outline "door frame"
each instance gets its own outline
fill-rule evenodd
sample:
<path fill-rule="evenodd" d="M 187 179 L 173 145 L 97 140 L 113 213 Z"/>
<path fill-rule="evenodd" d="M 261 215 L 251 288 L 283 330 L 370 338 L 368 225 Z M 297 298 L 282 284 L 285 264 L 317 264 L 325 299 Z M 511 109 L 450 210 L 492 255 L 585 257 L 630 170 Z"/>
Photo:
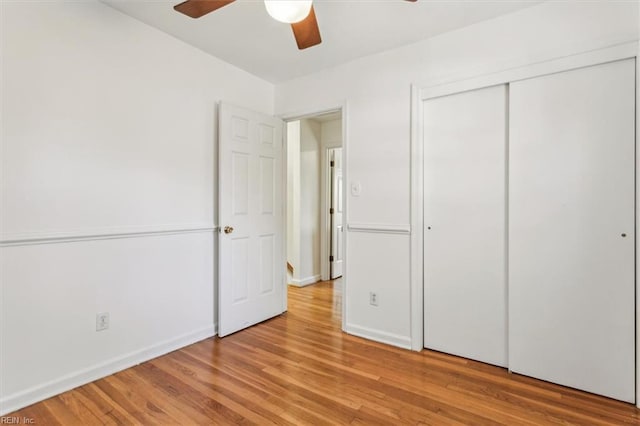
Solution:
<path fill-rule="evenodd" d="M 424 229 L 423 210 L 423 154 L 423 101 L 433 98 L 536 77 L 620 60 L 634 58 L 636 63 L 636 153 L 640 150 L 640 108 L 638 104 L 640 88 L 640 72 L 639 68 L 640 40 L 618 45 L 509 69 L 466 79 L 431 86 L 415 83 L 411 85 L 411 102 L 410 106 L 411 120 L 410 143 L 411 171 L 410 175 L 411 189 L 410 197 L 411 231 L 410 243 L 411 345 L 412 350 L 421 351 L 424 344 L 423 328 L 424 310 L 423 305 L 424 289 L 423 236 Z M 640 314 L 640 293 L 638 289 L 640 254 L 640 238 L 636 238 L 636 265 L 635 269 L 636 287 L 636 406 L 640 408 Z M 640 172 L 640 156 L 636 154 L 636 229 L 640 228 Z"/>
<path fill-rule="evenodd" d="M 288 183 L 286 177 L 288 162 L 286 152 L 288 152 L 288 143 L 286 127 L 289 122 L 329 113 L 340 112 L 341 116 L 342 149 L 343 173 L 343 186 L 346 185 L 348 175 L 347 166 L 348 151 L 347 134 L 347 120 L 348 114 L 347 101 L 341 103 L 300 111 L 283 114 L 276 116 L 284 121 L 285 127 L 283 131 L 284 144 L 283 149 L 285 153 L 284 158 L 284 169 L 285 175 L 284 194 L 288 194 Z M 321 280 L 326 280 L 330 278 L 329 272 L 328 235 L 325 231 L 328 227 L 327 186 L 327 162 L 328 149 L 338 146 L 322 146 L 320 155 L 321 189 L 320 207 L 322 211 L 320 217 L 321 225 L 320 246 Z M 343 243 L 343 251 L 344 255 L 342 280 L 342 330 L 345 331 L 346 324 L 347 274 L 347 260 L 348 232 L 345 232 Z M 343 187 L 343 224 L 346 229 L 348 207 L 348 198 Z M 288 223 L 287 210 L 287 198 L 285 195 L 283 210 L 285 217 L 285 224 Z M 285 281 L 285 290 L 284 309 L 287 310 L 286 301 L 286 288 L 287 284 Z M 287 243 L 283 247 L 285 260 L 287 257 Z M 285 226 L 284 242 L 287 242 L 287 226 Z M 286 264 L 284 268 L 286 273 Z"/>
<path fill-rule="evenodd" d="M 331 222 L 331 216 L 329 210 L 331 206 L 332 192 L 332 180 L 330 162 L 331 149 L 342 148 L 342 145 L 338 145 L 330 144 L 322 148 L 323 154 L 321 157 L 321 198 L 320 202 L 321 214 L 321 221 L 320 248 L 321 254 L 320 258 L 321 264 L 321 280 L 327 280 L 331 279 L 331 274 L 329 254 L 331 250 L 331 237 L 332 233 Z M 344 178 L 343 180 L 343 195 L 344 193 Z M 343 217 L 343 227 L 344 225 L 344 215 Z"/>

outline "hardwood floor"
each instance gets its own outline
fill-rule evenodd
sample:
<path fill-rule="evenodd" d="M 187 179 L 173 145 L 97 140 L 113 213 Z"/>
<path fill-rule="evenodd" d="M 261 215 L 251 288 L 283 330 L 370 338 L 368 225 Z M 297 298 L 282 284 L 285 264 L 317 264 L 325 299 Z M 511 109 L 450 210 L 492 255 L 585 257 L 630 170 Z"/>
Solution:
<path fill-rule="evenodd" d="M 198 424 L 385 424 L 483 425 L 488 424 L 523 425 L 565 424 L 601 425 L 640 424 L 640 411 L 631 405 L 509 373 L 503 369 L 472 361 L 431 351 L 413 352 L 369 341 L 342 333 L 340 329 L 341 299 L 339 291 L 334 291 L 332 281 L 302 288 L 289 287 L 289 313 L 222 339 L 209 339 L 31 406 L 10 415 L 30 418 L 40 425 L 147 424 L 183 425 Z"/>

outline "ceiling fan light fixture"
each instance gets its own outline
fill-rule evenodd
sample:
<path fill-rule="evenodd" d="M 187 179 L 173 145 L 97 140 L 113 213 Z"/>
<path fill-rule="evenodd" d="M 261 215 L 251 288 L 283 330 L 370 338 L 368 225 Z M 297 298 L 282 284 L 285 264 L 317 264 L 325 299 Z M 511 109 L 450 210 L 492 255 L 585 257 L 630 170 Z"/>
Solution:
<path fill-rule="evenodd" d="M 278 21 L 291 24 L 299 22 L 305 19 L 309 14 L 312 4 L 312 0 L 265 0 L 264 2 L 267 11 L 271 17 Z"/>

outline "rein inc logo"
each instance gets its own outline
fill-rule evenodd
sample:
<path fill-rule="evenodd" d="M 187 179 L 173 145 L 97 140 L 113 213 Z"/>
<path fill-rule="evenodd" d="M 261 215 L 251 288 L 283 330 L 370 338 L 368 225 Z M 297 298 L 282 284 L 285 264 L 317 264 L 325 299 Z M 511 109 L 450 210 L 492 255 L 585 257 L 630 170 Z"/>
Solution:
<path fill-rule="evenodd" d="M 32 424 L 36 424 L 35 419 L 29 417 L 11 416 L 3 416 L 1 417 L 0 418 L 0 425 L 19 425 L 24 424 L 28 425 Z"/>

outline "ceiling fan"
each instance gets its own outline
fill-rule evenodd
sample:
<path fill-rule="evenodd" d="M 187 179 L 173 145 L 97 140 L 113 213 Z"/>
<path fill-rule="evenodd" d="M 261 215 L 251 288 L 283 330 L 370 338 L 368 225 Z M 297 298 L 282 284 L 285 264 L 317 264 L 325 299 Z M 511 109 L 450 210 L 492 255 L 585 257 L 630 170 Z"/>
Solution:
<path fill-rule="evenodd" d="M 277 20 L 291 25 L 298 47 L 301 50 L 317 45 L 321 43 L 321 37 L 313 5 L 311 0 L 264 0 L 266 9 L 270 16 Z M 236 0 L 187 0 L 174 6 L 174 10 L 184 14 L 192 18 L 198 18 L 234 2 Z M 404 1 L 414 2 L 418 0 L 406 0 Z"/>

